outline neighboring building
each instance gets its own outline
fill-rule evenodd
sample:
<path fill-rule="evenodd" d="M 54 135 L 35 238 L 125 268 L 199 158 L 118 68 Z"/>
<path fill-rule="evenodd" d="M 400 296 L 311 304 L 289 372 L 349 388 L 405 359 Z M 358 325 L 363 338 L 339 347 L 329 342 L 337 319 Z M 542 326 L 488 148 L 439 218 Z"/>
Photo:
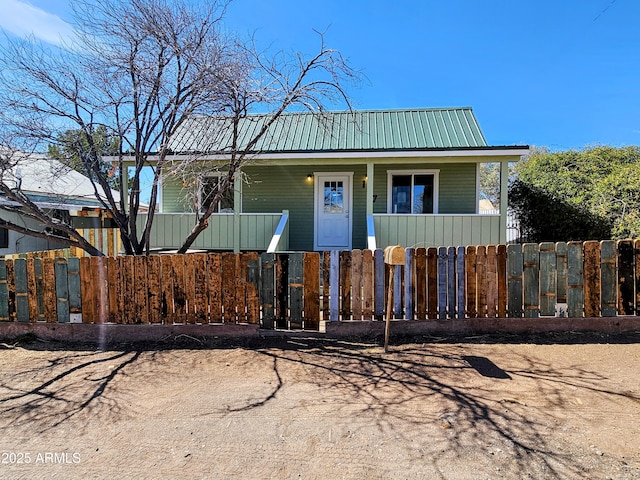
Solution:
<path fill-rule="evenodd" d="M 528 145 L 489 146 L 470 107 L 381 111 L 331 112 L 318 115 L 307 113 L 290 113 L 282 116 L 256 147 L 256 153 L 242 168 L 242 176 L 248 182 L 235 182 L 235 191 L 224 200 L 192 247 L 219 250 L 267 250 L 271 242 L 271 250 L 322 250 L 382 247 L 398 244 L 415 247 L 505 243 L 507 227 L 507 170 L 509 162 L 515 162 L 528 152 Z M 160 208 L 155 216 L 151 248 L 177 248 L 194 224 L 193 202 L 184 202 L 184 183 L 176 178 L 163 178 Z M 181 155 L 204 151 L 211 142 L 211 125 L 217 120 L 210 117 L 195 117 L 185 124 L 183 133 L 175 137 L 171 145 L 178 161 Z M 480 215 L 479 164 L 501 163 L 501 198 L 495 215 Z M 239 130 L 249 138 L 262 124 L 265 118 L 255 114 L 243 120 Z M 218 181 L 213 174 L 196 185 L 202 195 Z M 211 163 L 224 164 L 224 155 L 205 155 L 201 158 Z M 273 237 L 279 224 L 282 235 L 277 246 Z"/>
<path fill-rule="evenodd" d="M 94 187 L 89 178 L 55 160 L 36 154 L 24 154 L 17 165 L 2 175 L 7 185 L 18 188 L 26 194 L 28 198 L 52 216 L 65 220 L 80 229 L 99 229 L 105 226 L 104 208 L 96 197 Z M 64 245 L 43 238 L 25 235 L 5 228 L 0 228 L 0 255 L 64 248 Z M 50 227 L 25 217 L 19 210 L 12 209 L 20 206 L 0 195 L 0 218 L 31 229 L 43 231 Z M 112 191 L 116 198 L 120 198 L 118 191 Z"/>

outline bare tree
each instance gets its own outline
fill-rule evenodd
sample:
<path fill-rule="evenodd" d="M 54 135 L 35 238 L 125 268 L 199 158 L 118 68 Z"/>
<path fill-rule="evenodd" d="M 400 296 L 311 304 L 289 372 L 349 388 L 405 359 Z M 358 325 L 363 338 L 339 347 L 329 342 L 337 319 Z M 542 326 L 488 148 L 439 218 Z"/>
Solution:
<path fill-rule="evenodd" d="M 336 100 L 350 106 L 344 85 L 359 76 L 336 51 L 326 47 L 321 34 L 319 52 L 310 58 L 260 51 L 253 41 L 244 41 L 222 32 L 221 21 L 227 7 L 227 1 L 145 0 L 77 0 L 73 3 L 76 37 L 68 40 L 64 48 L 47 47 L 32 40 L 15 40 L 4 47 L 0 57 L 3 72 L 0 82 L 0 126 L 11 140 L 7 145 L 17 149 L 44 151 L 50 145 L 57 145 L 66 131 L 75 130 L 84 137 L 81 151 L 76 152 L 94 186 L 96 195 L 119 229 L 126 254 L 148 254 L 160 180 L 166 174 L 186 174 L 207 168 L 202 156 L 214 154 L 225 156 L 223 174 L 217 186 L 212 206 L 224 196 L 241 164 L 253 154 L 259 141 L 284 112 L 295 107 L 322 113 L 326 105 Z M 210 135 L 197 151 L 175 152 L 176 136 L 183 138 L 190 119 L 205 115 L 219 135 Z M 119 154 L 109 158 L 118 173 L 120 195 L 114 195 L 105 174 L 101 149 L 93 140 L 99 127 L 118 140 Z M 241 137 L 239 127 L 244 118 L 254 111 L 263 112 L 264 120 L 260 129 L 250 138 Z M 141 182 L 144 167 L 152 170 L 149 202 L 143 227 L 138 231 L 142 203 Z M 214 210 L 210 207 L 197 217 L 196 225 L 181 246 L 184 252 L 207 226 L 207 220 Z M 97 253 L 78 239 L 79 246 L 93 254 Z M 33 206 L 24 201 L 23 209 L 30 210 Z"/>

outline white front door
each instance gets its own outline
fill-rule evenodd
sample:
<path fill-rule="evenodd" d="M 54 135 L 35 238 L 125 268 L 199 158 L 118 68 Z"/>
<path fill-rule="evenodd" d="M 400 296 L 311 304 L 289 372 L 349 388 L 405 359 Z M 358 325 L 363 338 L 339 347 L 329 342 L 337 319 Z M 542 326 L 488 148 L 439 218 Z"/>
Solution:
<path fill-rule="evenodd" d="M 351 208 L 352 173 L 315 173 L 315 221 L 314 250 L 350 250 L 352 242 L 352 221 Z"/>

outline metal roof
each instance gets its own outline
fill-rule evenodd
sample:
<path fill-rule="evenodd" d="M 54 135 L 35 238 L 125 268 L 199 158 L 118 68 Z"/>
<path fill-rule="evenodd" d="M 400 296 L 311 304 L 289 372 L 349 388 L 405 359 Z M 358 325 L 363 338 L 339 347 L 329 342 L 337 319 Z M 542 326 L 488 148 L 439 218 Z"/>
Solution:
<path fill-rule="evenodd" d="M 267 131 L 251 151 L 267 153 L 284 152 L 325 152 L 378 151 L 476 148 L 487 147 L 486 140 L 470 107 L 454 108 L 431 108 L 421 109 L 350 111 L 313 113 L 307 112 L 283 114 Z M 186 121 L 170 143 L 171 150 L 176 153 L 196 152 L 205 153 L 223 153 L 231 143 L 231 125 L 229 119 L 224 117 L 194 116 Z M 271 116 L 257 114 L 244 117 L 239 124 L 239 145 L 243 146 L 253 139 Z"/>

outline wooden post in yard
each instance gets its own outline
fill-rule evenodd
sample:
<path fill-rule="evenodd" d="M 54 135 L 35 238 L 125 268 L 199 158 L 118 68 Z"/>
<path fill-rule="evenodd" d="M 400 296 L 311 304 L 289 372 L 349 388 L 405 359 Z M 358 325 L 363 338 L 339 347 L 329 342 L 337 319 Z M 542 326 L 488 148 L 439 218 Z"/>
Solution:
<path fill-rule="evenodd" d="M 385 331 L 384 352 L 388 354 L 388 346 L 390 331 L 390 326 L 393 309 L 394 272 L 396 265 L 405 265 L 405 250 L 399 245 L 397 246 L 389 246 L 384 249 L 384 261 L 389 271 L 389 280 L 387 300 L 387 307 Z"/>

